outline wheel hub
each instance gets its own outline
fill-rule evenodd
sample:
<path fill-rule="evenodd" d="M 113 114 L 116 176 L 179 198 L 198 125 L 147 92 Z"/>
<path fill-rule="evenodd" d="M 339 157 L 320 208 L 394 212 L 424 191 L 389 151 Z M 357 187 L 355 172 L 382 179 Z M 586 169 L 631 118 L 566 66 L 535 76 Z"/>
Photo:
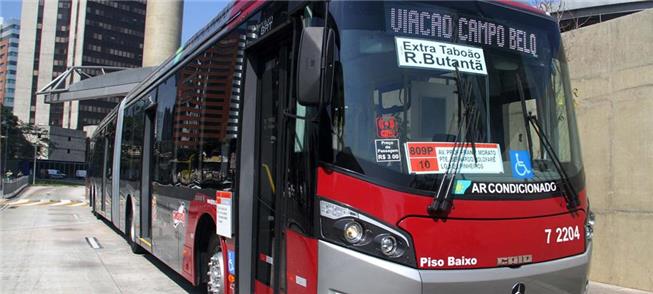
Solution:
<path fill-rule="evenodd" d="M 224 263 L 223 258 L 221 252 L 218 251 L 211 257 L 208 266 L 208 274 L 207 272 L 208 278 L 207 287 L 208 293 L 222 293 L 224 287 L 223 282 L 224 281 L 223 276 Z"/>

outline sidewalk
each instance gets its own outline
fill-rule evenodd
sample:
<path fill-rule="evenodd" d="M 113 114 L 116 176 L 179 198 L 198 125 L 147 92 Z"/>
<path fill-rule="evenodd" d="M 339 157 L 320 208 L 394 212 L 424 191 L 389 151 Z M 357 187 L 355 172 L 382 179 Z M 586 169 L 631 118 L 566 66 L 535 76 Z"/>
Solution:
<path fill-rule="evenodd" d="M 645 291 L 621 287 L 597 282 L 590 282 L 589 290 L 589 294 L 649 294 L 653 293 L 653 292 L 649 292 Z"/>

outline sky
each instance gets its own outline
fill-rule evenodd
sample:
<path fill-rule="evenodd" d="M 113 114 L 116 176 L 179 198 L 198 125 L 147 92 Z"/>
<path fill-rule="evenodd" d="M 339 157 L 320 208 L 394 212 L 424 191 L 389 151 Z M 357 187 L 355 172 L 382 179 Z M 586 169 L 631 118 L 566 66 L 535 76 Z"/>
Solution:
<path fill-rule="evenodd" d="M 184 12 L 182 28 L 182 43 L 189 39 L 192 35 L 209 22 L 212 18 L 216 16 L 220 11 L 229 1 L 203 0 L 184 0 Z M 0 17 L 7 19 L 15 18 L 20 19 L 21 4 L 21 0 L 0 0 Z M 24 0 L 27 1 L 38 1 L 36 0 Z"/>

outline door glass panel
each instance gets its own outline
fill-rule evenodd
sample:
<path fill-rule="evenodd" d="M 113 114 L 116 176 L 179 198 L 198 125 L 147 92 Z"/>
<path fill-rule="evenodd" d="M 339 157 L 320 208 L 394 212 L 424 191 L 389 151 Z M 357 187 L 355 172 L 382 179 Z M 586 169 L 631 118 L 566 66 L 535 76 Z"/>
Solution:
<path fill-rule="evenodd" d="M 275 183 L 277 140 L 277 115 L 279 99 L 279 63 L 278 56 L 265 56 L 260 64 L 261 68 L 259 95 L 260 114 L 259 119 L 259 173 L 258 202 L 256 214 L 258 218 L 256 227 L 257 233 L 256 253 L 258 258 L 256 264 L 256 279 L 263 283 L 272 287 L 273 264 L 275 260 L 274 252 L 275 226 L 274 209 L 276 188 Z"/>
<path fill-rule="evenodd" d="M 143 141 L 142 154 L 142 164 L 141 168 L 142 172 L 141 185 L 141 198 L 140 202 L 141 222 L 141 236 L 144 238 L 151 238 L 151 221 L 152 217 L 151 212 L 151 190 L 150 185 L 151 163 L 151 152 L 153 136 L 153 129 L 154 113 L 148 112 L 144 117 Z"/>

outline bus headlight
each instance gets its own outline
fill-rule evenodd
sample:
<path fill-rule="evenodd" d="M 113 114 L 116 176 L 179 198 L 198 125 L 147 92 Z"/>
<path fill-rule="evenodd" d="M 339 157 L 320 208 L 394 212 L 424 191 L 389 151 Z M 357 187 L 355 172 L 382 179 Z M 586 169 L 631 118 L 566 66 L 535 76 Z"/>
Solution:
<path fill-rule="evenodd" d="M 389 235 L 385 235 L 380 238 L 380 244 L 381 252 L 387 256 L 392 256 L 396 255 L 397 251 L 397 241 L 393 236 Z"/>
<path fill-rule="evenodd" d="M 343 205 L 330 201 L 320 200 L 320 225 L 322 238 L 327 241 L 367 254 L 406 265 L 416 267 L 416 261 L 412 247 L 412 241 L 409 235 L 400 229 L 377 220 Z"/>
<path fill-rule="evenodd" d="M 588 213 L 586 218 L 585 229 L 586 240 L 588 241 L 592 240 L 595 222 L 595 216 L 593 212 L 589 209 L 588 208 Z"/>
<path fill-rule="evenodd" d="M 347 222 L 344 226 L 343 232 L 344 238 L 348 243 L 354 244 L 359 242 L 363 239 L 364 231 L 362 226 L 357 222 L 352 220 L 352 221 Z"/>

